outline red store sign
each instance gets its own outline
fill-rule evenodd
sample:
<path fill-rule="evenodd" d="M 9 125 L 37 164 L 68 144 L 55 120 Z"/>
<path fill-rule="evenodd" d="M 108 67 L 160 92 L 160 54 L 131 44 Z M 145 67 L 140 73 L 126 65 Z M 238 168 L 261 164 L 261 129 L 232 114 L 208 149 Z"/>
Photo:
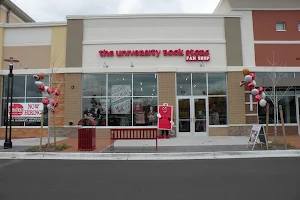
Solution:
<path fill-rule="evenodd" d="M 210 54 L 209 50 L 193 50 L 195 49 L 185 50 L 180 49 L 172 50 L 158 50 L 154 49 L 150 50 L 118 50 L 114 51 L 110 50 L 107 50 L 103 49 L 105 50 L 100 50 L 99 53 L 100 57 L 112 57 L 116 56 L 119 57 L 134 57 L 132 56 L 141 57 L 157 57 L 157 58 L 161 56 L 170 57 L 174 56 L 176 57 L 180 56 L 184 56 L 186 57 L 186 61 L 203 61 L 207 62 L 210 61 Z"/>

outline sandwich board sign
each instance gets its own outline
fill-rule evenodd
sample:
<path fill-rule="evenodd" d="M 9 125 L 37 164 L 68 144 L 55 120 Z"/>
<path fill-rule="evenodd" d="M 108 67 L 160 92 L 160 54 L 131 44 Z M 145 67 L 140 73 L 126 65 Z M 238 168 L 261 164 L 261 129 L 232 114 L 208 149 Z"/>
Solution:
<path fill-rule="evenodd" d="M 247 148 L 250 146 L 248 145 L 253 145 L 252 150 L 254 150 L 255 146 L 258 142 L 258 138 L 262 148 L 262 143 L 265 143 L 268 150 L 268 142 L 266 136 L 265 130 L 263 126 L 260 124 L 254 124 L 252 127 L 249 137 Z"/>

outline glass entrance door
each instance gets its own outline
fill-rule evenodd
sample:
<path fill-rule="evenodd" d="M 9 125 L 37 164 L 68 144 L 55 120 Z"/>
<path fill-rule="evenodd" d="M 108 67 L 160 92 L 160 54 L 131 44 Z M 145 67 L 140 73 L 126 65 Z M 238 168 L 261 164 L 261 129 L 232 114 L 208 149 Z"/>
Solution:
<path fill-rule="evenodd" d="M 194 109 L 193 128 L 195 133 L 206 133 L 207 131 L 207 122 L 206 99 L 199 99 L 195 98 L 193 102 L 194 104 Z"/>
<path fill-rule="evenodd" d="M 178 130 L 177 132 L 182 135 L 182 134 L 186 135 L 190 133 L 191 131 L 191 103 L 190 99 L 184 98 L 186 99 L 178 99 Z"/>
<path fill-rule="evenodd" d="M 177 109 L 178 115 L 178 120 L 177 122 L 178 126 L 177 130 L 178 136 L 207 136 L 208 131 L 207 128 L 207 122 L 208 116 L 206 98 L 204 97 L 185 97 L 183 98 L 178 98 L 178 104 L 177 102 L 178 111 Z"/>

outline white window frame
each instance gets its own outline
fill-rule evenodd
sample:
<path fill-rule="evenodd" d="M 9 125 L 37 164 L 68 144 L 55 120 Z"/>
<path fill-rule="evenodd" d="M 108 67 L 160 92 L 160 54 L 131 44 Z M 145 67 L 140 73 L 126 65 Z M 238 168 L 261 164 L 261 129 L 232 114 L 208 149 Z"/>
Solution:
<path fill-rule="evenodd" d="M 276 21 L 276 28 L 275 26 L 277 32 L 278 30 L 279 32 L 282 31 L 286 31 L 286 23 L 282 21 L 278 21 L 277 23 Z M 283 29 L 277 29 L 277 25 L 283 25 Z"/>
<path fill-rule="evenodd" d="M 300 31 L 300 22 L 298 22 L 298 31 Z"/>

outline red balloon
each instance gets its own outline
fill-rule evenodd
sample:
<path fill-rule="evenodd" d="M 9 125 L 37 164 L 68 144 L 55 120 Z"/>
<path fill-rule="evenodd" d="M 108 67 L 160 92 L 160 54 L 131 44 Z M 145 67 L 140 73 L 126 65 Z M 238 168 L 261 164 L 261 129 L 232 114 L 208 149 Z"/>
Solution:
<path fill-rule="evenodd" d="M 258 103 L 261 99 L 262 99 L 260 95 L 256 95 L 255 98 Z"/>
<path fill-rule="evenodd" d="M 42 100 L 43 105 L 48 105 L 49 103 L 49 99 L 45 98 Z"/>
<path fill-rule="evenodd" d="M 259 93 L 260 95 L 263 91 L 263 88 L 261 87 L 258 88 Z"/>
<path fill-rule="evenodd" d="M 59 96 L 60 95 L 60 91 L 57 89 L 55 89 L 54 92 L 56 96 Z"/>
<path fill-rule="evenodd" d="M 248 88 L 250 91 L 255 88 L 255 87 L 254 83 L 249 83 L 248 86 Z"/>
<path fill-rule="evenodd" d="M 248 74 L 252 77 L 252 80 L 256 79 L 255 78 L 255 74 L 253 73 Z"/>
<path fill-rule="evenodd" d="M 52 102 L 52 106 L 57 107 L 58 105 L 58 101 L 57 100 L 53 100 Z"/>
<path fill-rule="evenodd" d="M 50 94 L 52 93 L 52 89 L 50 88 L 51 87 L 47 88 L 47 93 Z"/>
<path fill-rule="evenodd" d="M 44 91 L 45 87 L 44 85 L 39 85 L 38 88 L 39 90 Z"/>

